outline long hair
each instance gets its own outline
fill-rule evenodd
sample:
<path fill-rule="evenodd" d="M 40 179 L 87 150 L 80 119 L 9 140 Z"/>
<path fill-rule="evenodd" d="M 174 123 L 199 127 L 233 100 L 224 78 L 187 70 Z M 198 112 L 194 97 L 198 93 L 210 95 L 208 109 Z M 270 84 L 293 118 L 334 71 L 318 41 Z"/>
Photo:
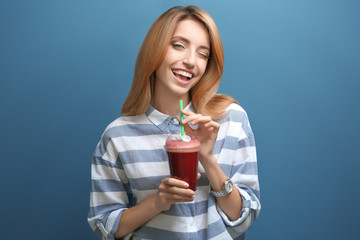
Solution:
<path fill-rule="evenodd" d="M 210 55 L 205 72 L 200 80 L 190 91 L 190 99 L 197 112 L 202 114 L 211 116 L 213 118 L 221 118 L 226 114 L 225 110 L 228 105 L 236 101 L 229 96 L 221 94 L 216 94 L 220 83 L 223 72 L 224 58 L 224 53 L 222 44 L 218 30 L 213 20 L 209 14 L 201 8 L 194 6 L 187 6 L 185 7 L 175 7 L 171 8 L 161 15 L 153 24 L 149 30 L 144 40 L 137 56 L 131 88 L 122 108 L 122 115 L 136 115 L 144 113 L 147 109 L 151 102 L 151 99 L 154 93 L 155 77 L 155 71 L 161 64 L 165 56 L 172 37 L 179 22 L 186 19 L 193 19 L 202 23 L 208 30 L 210 41 Z"/>

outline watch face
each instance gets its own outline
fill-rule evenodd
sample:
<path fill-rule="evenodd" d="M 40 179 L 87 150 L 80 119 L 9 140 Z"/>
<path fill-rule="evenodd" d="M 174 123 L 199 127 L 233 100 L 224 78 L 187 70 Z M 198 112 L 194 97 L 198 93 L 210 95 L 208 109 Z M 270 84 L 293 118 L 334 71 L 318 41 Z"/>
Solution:
<path fill-rule="evenodd" d="M 226 193 L 230 193 L 233 189 L 233 185 L 231 181 L 227 181 L 225 185 L 225 189 Z"/>

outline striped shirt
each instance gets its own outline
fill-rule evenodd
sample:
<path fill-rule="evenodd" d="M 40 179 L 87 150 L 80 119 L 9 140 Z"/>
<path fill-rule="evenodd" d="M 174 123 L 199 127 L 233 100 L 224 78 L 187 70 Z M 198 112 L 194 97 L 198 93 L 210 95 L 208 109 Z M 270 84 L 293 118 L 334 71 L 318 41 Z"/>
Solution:
<path fill-rule="evenodd" d="M 181 129 L 176 117 L 171 117 L 160 112 L 150 106 L 144 114 L 133 116 L 121 116 L 110 124 L 105 130 L 97 146 L 93 157 L 91 173 L 92 181 L 88 222 L 100 240 L 113 239 L 118 228 L 120 219 L 124 210 L 136 205 L 151 195 L 156 193 L 162 179 L 169 177 L 170 173 L 167 154 L 164 148 L 164 144 L 168 135 Z M 220 127 L 214 149 L 214 154 L 222 170 L 233 182 L 243 199 L 243 207 L 239 218 L 235 221 L 230 221 L 217 204 L 216 198 L 210 192 L 210 185 L 203 168 L 199 161 L 198 171 L 202 174 L 197 183 L 197 189 L 195 193 L 195 199 L 191 202 L 173 204 L 168 211 L 164 211 L 133 232 L 128 235 L 123 239 L 217 239 L 245 239 L 246 230 L 251 226 L 260 212 L 259 189 L 257 170 L 257 162 L 254 138 L 246 112 L 238 104 L 232 104 L 228 107 L 229 113 L 222 119 L 218 120 Z M 185 109 L 196 112 L 191 103 Z"/>

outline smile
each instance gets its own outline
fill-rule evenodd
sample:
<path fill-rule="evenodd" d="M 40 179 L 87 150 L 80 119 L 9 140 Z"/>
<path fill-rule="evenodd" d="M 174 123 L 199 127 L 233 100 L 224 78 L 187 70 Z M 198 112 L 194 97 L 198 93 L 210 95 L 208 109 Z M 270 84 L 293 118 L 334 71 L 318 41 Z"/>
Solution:
<path fill-rule="evenodd" d="M 177 77 L 184 81 L 189 81 L 193 76 L 194 75 L 190 73 L 185 71 L 179 70 L 173 70 L 173 74 Z"/>

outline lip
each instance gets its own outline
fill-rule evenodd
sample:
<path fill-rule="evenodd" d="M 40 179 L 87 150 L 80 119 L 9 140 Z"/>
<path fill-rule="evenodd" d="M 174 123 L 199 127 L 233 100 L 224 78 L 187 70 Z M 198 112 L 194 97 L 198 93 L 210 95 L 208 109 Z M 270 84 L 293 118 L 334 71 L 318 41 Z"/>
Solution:
<path fill-rule="evenodd" d="M 176 81 L 182 85 L 188 85 L 192 80 L 195 76 L 195 74 L 191 71 L 185 70 L 187 69 L 177 68 L 173 68 L 172 70 L 171 68 L 172 74 L 173 74 Z M 192 76 L 192 78 L 190 80 L 186 81 L 179 78 L 174 75 L 173 71 L 178 71 L 176 70 L 181 71 L 182 71 L 190 73 Z"/>

